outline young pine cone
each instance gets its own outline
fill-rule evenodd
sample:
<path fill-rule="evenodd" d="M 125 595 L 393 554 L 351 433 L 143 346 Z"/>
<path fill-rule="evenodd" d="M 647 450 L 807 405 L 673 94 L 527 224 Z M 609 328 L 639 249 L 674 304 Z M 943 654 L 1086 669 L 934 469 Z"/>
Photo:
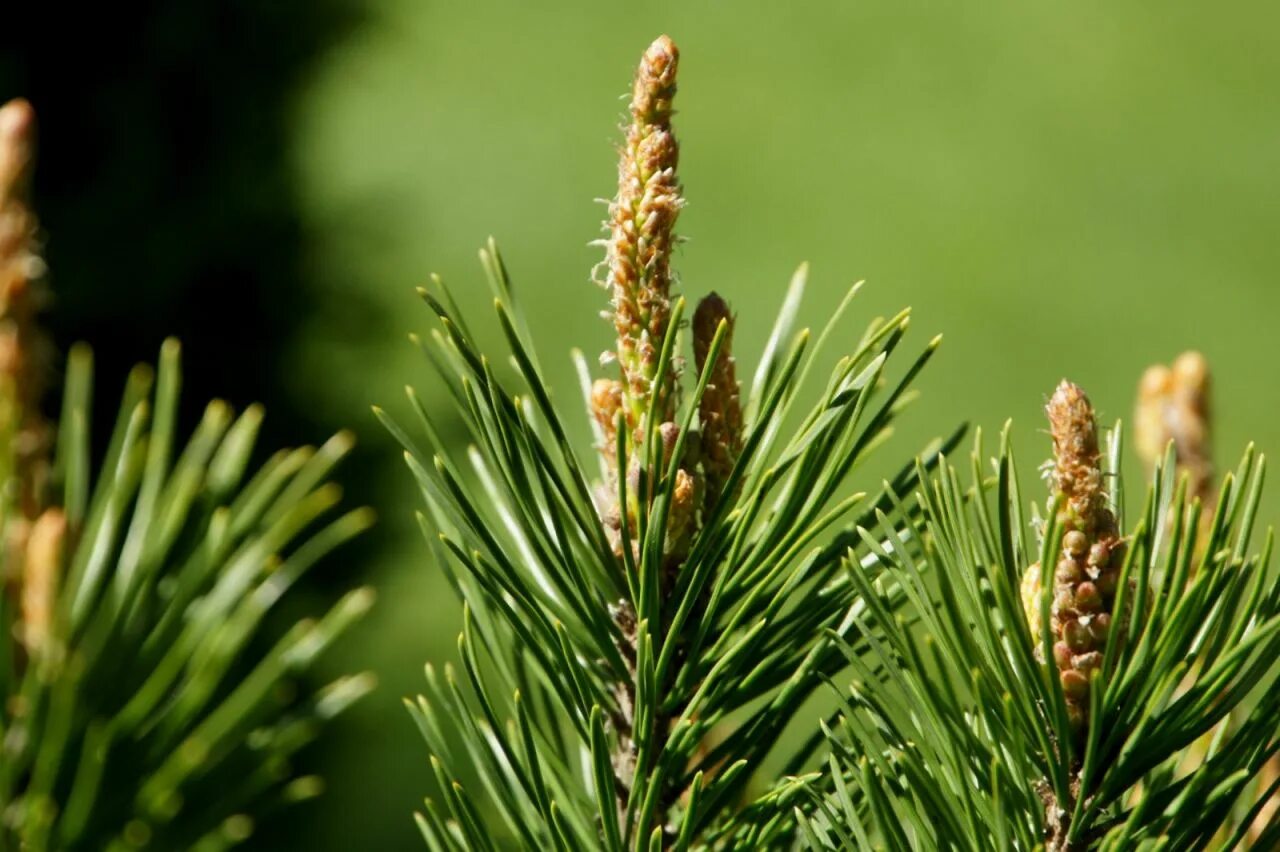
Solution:
<path fill-rule="evenodd" d="M 1087 720 L 1091 674 L 1100 669 L 1114 614 L 1113 607 L 1124 548 L 1103 491 L 1096 423 L 1091 404 L 1079 386 L 1062 381 L 1046 407 L 1055 453 L 1052 481 L 1054 499 L 1062 498 L 1057 521 L 1062 532 L 1061 551 L 1052 575 L 1053 596 L 1050 606 L 1050 631 L 1054 641 L 1053 654 L 1072 723 L 1081 729 Z M 1038 563 L 1029 566 L 1022 581 L 1022 602 L 1039 656 L 1041 631 L 1040 600 L 1045 579 L 1042 567 Z"/>
<path fill-rule="evenodd" d="M 704 371 L 712 342 L 722 322 L 726 324 L 726 331 L 715 363 L 711 365 L 711 378 L 699 403 L 699 418 L 701 429 L 702 464 L 706 480 L 706 501 L 709 509 L 718 500 L 743 447 L 743 420 L 740 399 L 740 389 L 735 373 L 735 362 L 732 352 L 733 317 L 726 302 L 714 292 L 699 302 L 693 318 L 693 339 L 695 363 L 699 376 Z"/>

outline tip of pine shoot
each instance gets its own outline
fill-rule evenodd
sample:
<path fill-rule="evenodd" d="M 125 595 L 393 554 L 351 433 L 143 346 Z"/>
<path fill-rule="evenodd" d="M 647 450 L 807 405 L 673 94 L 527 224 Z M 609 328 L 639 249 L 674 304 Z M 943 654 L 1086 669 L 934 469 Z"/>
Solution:
<path fill-rule="evenodd" d="M 358 616 L 368 612 L 376 602 L 377 594 L 374 588 L 370 586 L 362 586 L 349 593 L 345 600 L 346 607 L 351 614 Z"/>
<path fill-rule="evenodd" d="M 345 679 L 345 683 L 348 688 L 354 692 L 360 694 L 366 694 L 376 689 L 379 685 L 379 679 L 376 673 L 372 671 L 366 670 L 350 676 Z"/>
<path fill-rule="evenodd" d="M 324 449 L 329 452 L 339 455 L 344 455 L 354 447 L 356 443 L 356 435 L 351 429 L 341 429 L 330 438 L 326 443 Z"/>
<path fill-rule="evenodd" d="M 937 334 L 929 343 L 929 349 L 935 349 L 939 347 L 942 341 L 943 335 L 941 334 Z"/>
<path fill-rule="evenodd" d="M 308 775 L 296 779 L 287 785 L 283 793 L 285 800 L 291 802 L 299 802 L 315 798 L 323 794 L 325 790 L 325 783 L 321 777 L 314 775 Z"/>
<path fill-rule="evenodd" d="M 68 360 L 72 362 L 83 363 L 87 363 L 92 361 L 92 348 L 86 343 L 82 341 L 73 344 L 70 348 L 68 355 Z"/>
<path fill-rule="evenodd" d="M 356 527 L 357 531 L 361 531 L 369 528 L 375 525 L 377 521 L 377 513 L 372 507 L 364 506 L 356 509 L 349 513 L 350 523 Z"/>

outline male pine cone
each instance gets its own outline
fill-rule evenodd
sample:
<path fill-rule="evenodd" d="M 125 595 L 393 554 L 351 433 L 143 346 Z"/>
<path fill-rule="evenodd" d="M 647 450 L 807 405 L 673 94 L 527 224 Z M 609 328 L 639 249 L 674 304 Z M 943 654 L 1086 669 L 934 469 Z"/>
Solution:
<path fill-rule="evenodd" d="M 683 203 L 677 173 L 679 149 L 671 126 L 679 52 L 669 37 L 661 36 L 648 47 L 636 73 L 630 107 L 631 118 L 619 160 L 618 193 L 609 211 L 605 285 L 611 291 L 613 320 L 617 336 L 617 356 L 623 377 L 622 396 L 627 425 L 632 430 L 639 429 L 650 398 L 657 396 L 655 409 L 661 422 L 674 417 L 676 376 L 671 368 L 659 376 L 660 351 L 669 326 L 672 275 L 670 264 L 674 239 L 673 228 Z"/>
<path fill-rule="evenodd" d="M 679 54 L 674 42 L 664 34 L 645 50 L 634 79 L 626 137 L 619 156 L 617 196 L 610 206 L 604 265 L 617 346 L 604 360 L 617 360 L 620 377 L 599 379 L 592 385 L 590 406 L 602 439 L 601 451 L 616 475 L 626 477 L 627 505 L 618 505 L 616 479 L 606 485 L 603 518 L 616 553 L 622 556 L 624 528 L 629 535 L 634 558 L 638 558 L 638 517 L 655 500 L 681 432 L 675 422 L 678 380 L 674 359 L 661 369 L 661 349 L 670 327 L 674 225 L 683 204 L 677 175 L 678 147 L 671 124 Z M 701 487 L 692 462 L 682 457 L 674 475 L 663 551 L 670 568 L 681 564 L 696 528 L 696 510 Z M 627 455 L 625 472 L 617 470 L 619 436 Z M 648 447 L 650 433 L 657 438 L 659 446 Z M 646 421 L 651 410 L 657 423 Z M 641 493 L 647 495 L 647 505 L 642 506 Z"/>
<path fill-rule="evenodd" d="M 1113 608 L 1124 549 L 1105 496 L 1094 410 L 1081 388 L 1063 380 L 1046 406 L 1055 455 L 1052 474 L 1053 504 L 1058 505 L 1057 526 L 1062 535 L 1059 559 L 1053 570 L 1049 628 L 1053 641 L 1053 655 L 1072 724 L 1079 730 L 1087 723 L 1091 675 L 1100 670 L 1114 615 Z M 1045 581 L 1042 565 L 1032 564 L 1023 577 L 1022 600 L 1036 649 L 1042 648 L 1041 596 Z"/>

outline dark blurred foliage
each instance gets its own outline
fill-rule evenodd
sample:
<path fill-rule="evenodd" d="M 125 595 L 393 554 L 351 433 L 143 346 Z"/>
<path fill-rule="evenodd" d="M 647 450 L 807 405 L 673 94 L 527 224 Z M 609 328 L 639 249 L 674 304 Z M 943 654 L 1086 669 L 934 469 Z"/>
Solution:
<path fill-rule="evenodd" d="M 211 0 L 98 4 L 38 0 L 8 5 L 0 29 L 0 99 L 23 95 L 35 105 L 41 128 L 34 197 L 44 233 L 54 302 L 45 319 L 62 353 L 75 340 L 91 341 L 96 358 L 95 438 L 105 443 L 127 370 L 138 361 L 153 362 L 164 337 L 175 334 L 184 344 L 183 421 L 191 427 L 208 399 L 221 395 L 239 408 L 257 399 L 268 406 L 260 453 L 285 445 L 320 442 L 343 425 L 305 402 L 282 370 L 282 357 L 309 311 L 301 259 L 312 236 L 301 225 L 297 182 L 289 161 L 288 126 L 295 97 L 327 50 L 362 23 L 357 0 Z M 289 848 L 290 824 L 319 804 L 290 809 L 258 830 L 255 847 Z M 312 574 L 331 596 L 362 578 L 345 566 Z M 369 502 L 371 485 L 351 473 L 366 468 L 358 461 L 345 466 L 348 503 Z M 359 327 L 362 306 L 355 300 L 342 306 L 350 327 Z"/>
<path fill-rule="evenodd" d="M 360 8 L 354 0 L 191 0 L 175 3 L 88 4 L 75 2 L 26 2 L 5 13 L 0 33 L 0 97 L 25 96 L 35 104 L 41 128 L 35 190 L 56 301 L 46 320 L 62 350 L 75 339 L 93 342 L 100 378 L 99 411 L 109 418 L 117 401 L 111 398 L 132 363 L 153 360 L 163 337 L 176 334 L 184 343 L 186 413 L 192 417 L 210 396 L 223 395 L 239 407 L 257 399 L 268 403 L 266 444 L 321 440 L 336 426 L 309 412 L 280 371 L 277 355 L 288 345 L 307 309 L 300 259 L 310 236 L 300 224 L 295 177 L 288 161 L 288 125 L 295 93 L 329 48 L 360 23 Z"/>

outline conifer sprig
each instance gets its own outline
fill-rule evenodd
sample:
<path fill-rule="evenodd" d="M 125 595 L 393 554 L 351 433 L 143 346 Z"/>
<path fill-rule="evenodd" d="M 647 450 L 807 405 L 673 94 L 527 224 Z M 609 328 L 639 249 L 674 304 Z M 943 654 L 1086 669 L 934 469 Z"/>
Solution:
<path fill-rule="evenodd" d="M 39 339 L 31 293 L 40 282 L 36 224 L 25 196 L 34 119 L 29 105 L 21 101 L 0 109 L 0 345 L 0 457 L 5 594 L 0 602 L 0 850 L 223 850 L 251 836 L 255 819 L 286 803 L 318 795 L 321 779 L 297 775 L 289 763 L 323 723 L 372 688 L 370 675 L 345 676 L 312 694 L 298 694 L 296 681 L 372 602 L 368 588 L 349 593 L 319 620 L 302 620 L 280 636 L 266 624 L 274 608 L 317 560 L 370 525 L 370 512 L 360 509 L 333 518 L 341 492 L 325 480 L 352 443 L 344 432 L 319 449 L 281 451 L 248 476 L 263 412 L 255 405 L 236 416 L 224 402 L 213 401 L 185 444 L 178 431 L 179 345 L 170 339 L 162 347 L 157 371 L 141 365 L 129 375 L 117 421 L 97 472 L 91 458 L 92 357 L 87 347 L 75 346 L 68 357 L 56 444 L 39 415 Z"/>
<path fill-rule="evenodd" d="M 983 473 L 981 442 L 975 444 L 967 485 L 948 464 L 916 495 L 925 515 L 916 528 L 886 520 L 865 532 L 868 541 L 912 533 L 926 542 L 921 559 L 902 547 L 876 548 L 887 575 L 903 587 L 919 630 L 872 606 L 853 635 L 872 647 L 869 654 L 844 641 L 856 678 L 828 735 L 833 749 L 826 795 L 810 789 L 811 809 L 796 809 L 811 848 L 1099 850 L 1235 848 L 1270 792 L 1254 793 L 1254 778 L 1279 747 L 1280 690 L 1255 691 L 1280 672 L 1280 588 L 1267 577 L 1274 536 L 1269 530 L 1254 544 L 1264 461 L 1251 449 L 1223 484 L 1211 522 L 1200 525 L 1200 500 L 1187 498 L 1187 478 L 1175 479 L 1172 451 L 1158 464 L 1147 499 L 1126 537 L 1112 612 L 1100 666 L 1090 667 L 1084 728 L 1073 716 L 1074 697 L 1053 662 L 1056 589 L 1047 583 L 1038 589 L 1039 633 L 1018 599 L 1021 564 L 1055 564 L 1064 551 L 1064 540 L 1097 502 L 1057 483 L 1062 494 L 1039 527 L 1027 517 L 1007 435 L 987 474 Z M 1107 455 L 1105 503 L 1118 512 L 1120 436 L 1117 426 Z M 1063 447 L 1055 424 L 1058 472 L 1075 451 L 1094 457 L 1086 433 L 1071 428 L 1083 441 Z M 1197 739 L 1217 729 L 1204 762 L 1190 769 L 1183 758 Z M 1078 398 L 1068 394 L 1066 416 L 1082 428 Z"/>
<path fill-rule="evenodd" d="M 846 484 L 851 471 L 886 439 L 909 397 L 907 387 L 937 348 L 935 340 L 902 371 L 888 368 L 907 331 L 908 313 L 875 321 L 810 401 L 802 391 L 820 345 L 845 335 L 842 315 L 858 289 L 851 290 L 815 342 L 795 321 L 808 270 L 796 273 L 751 387 L 739 389 L 731 350 L 733 321 L 726 304 L 711 296 L 693 316 L 694 374 L 680 393 L 685 301 L 672 291 L 670 227 L 680 206 L 670 118 L 677 53 L 665 36 L 646 50 L 636 81 L 605 261 L 615 322 L 617 375 L 595 379 L 578 359 L 604 473 L 593 483 L 587 453 L 574 446 L 535 355 L 506 268 L 492 243 L 481 253 L 511 357 L 491 360 L 481 353 L 440 280 L 422 295 L 441 325 L 420 343 L 439 383 L 452 397 L 472 445 L 462 454 L 441 440 L 437 413 L 408 392 L 420 429 L 409 431 L 378 411 L 400 442 L 426 502 L 422 522 L 437 562 L 466 605 L 459 668 L 427 666 L 428 691 L 410 706 L 428 743 L 440 788 L 417 819 L 427 843 L 437 849 L 494 848 L 492 814 L 519 848 L 636 850 L 757 847 L 783 842 L 796 830 L 790 809 L 817 774 L 777 781 L 759 769 L 778 756 L 796 773 L 808 767 L 820 738 L 779 753 L 780 737 L 820 684 L 846 666 L 838 642 L 867 608 L 863 583 L 880 583 L 881 569 L 854 529 L 881 515 L 909 524 L 915 510 L 894 500 L 960 433 L 930 449 L 923 466 L 906 465 L 892 483 L 862 493 Z M 892 584 L 876 587 L 896 605 L 902 590 Z"/>

